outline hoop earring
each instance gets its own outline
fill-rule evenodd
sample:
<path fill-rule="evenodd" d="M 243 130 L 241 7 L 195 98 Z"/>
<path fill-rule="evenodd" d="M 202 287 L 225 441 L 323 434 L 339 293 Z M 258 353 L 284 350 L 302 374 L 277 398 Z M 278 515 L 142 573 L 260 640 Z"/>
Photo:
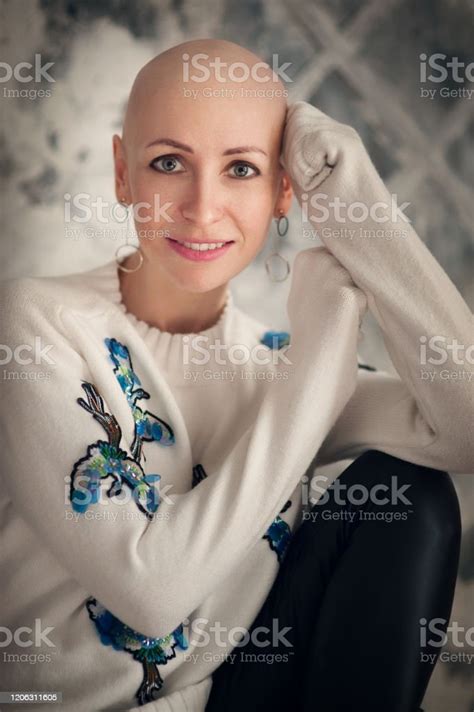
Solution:
<path fill-rule="evenodd" d="M 290 273 L 290 264 L 278 251 L 278 244 L 266 259 L 265 262 L 265 267 L 270 280 L 274 282 L 280 282 L 285 281 Z M 279 237 L 285 237 L 289 228 L 289 221 L 283 210 L 279 210 L 280 214 L 276 222 L 276 228 Z M 280 270 L 280 276 L 274 272 L 275 266 L 279 266 Z"/>
<path fill-rule="evenodd" d="M 138 271 L 142 267 L 144 260 L 140 245 L 133 245 L 128 242 L 129 235 L 128 231 L 128 227 L 130 220 L 130 206 L 126 202 L 124 198 L 119 202 L 126 208 L 127 214 L 127 232 L 125 244 L 118 247 L 115 253 L 115 259 L 118 269 L 126 273 L 133 273 Z M 119 255 L 121 250 L 131 247 L 139 257 L 137 267 L 131 268 L 124 267 Z M 125 256 L 125 259 L 132 254 L 131 252 Z"/>

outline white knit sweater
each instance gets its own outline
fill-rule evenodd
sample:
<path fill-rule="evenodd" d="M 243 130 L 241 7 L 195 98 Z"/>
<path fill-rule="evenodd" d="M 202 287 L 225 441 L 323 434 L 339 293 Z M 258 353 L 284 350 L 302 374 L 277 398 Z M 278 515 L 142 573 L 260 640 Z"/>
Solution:
<path fill-rule="evenodd" d="M 136 658 L 147 645 L 162 654 L 161 662 L 149 664 L 149 680 L 159 671 L 163 684 L 156 700 L 142 707 L 151 712 L 203 712 L 211 686 L 211 674 L 236 644 L 236 630 L 249 627 L 273 583 L 288 537 L 302 518 L 302 477 L 315 466 L 350 459 L 372 447 L 419 464 L 455 472 L 471 472 L 474 465 L 470 440 L 473 410 L 472 381 L 445 375 L 463 370 L 448 348 L 443 363 L 420 364 L 420 336 L 438 336 L 467 345 L 472 337 L 471 313 L 459 293 L 410 226 L 404 240 L 324 239 L 325 247 L 303 249 L 294 262 L 288 307 L 292 345 L 271 350 L 260 344 L 269 327 L 240 311 L 229 292 L 226 307 L 216 324 L 202 333 L 198 346 L 189 335 L 165 333 L 135 318 L 122 304 L 117 271 L 113 261 L 89 272 L 57 278 L 20 279 L 3 284 L 1 342 L 16 355 L 2 369 L 0 531 L 2 691 L 62 691 L 62 706 L 44 705 L 73 712 L 134 709 L 138 705 L 135 695 L 144 679 L 144 666 Z M 335 193 L 345 190 L 378 198 L 385 189 L 362 148 L 339 144 L 339 124 L 331 123 L 339 152 L 321 180 Z M 305 146 L 298 133 L 302 116 L 307 137 L 322 115 L 302 104 L 292 114 L 284 155 L 300 202 L 303 191 L 317 192 L 320 151 L 314 140 Z M 368 304 L 381 328 L 388 351 L 400 377 L 356 367 L 359 324 Z M 202 347 L 220 341 L 228 352 L 209 350 L 210 360 L 202 364 Z M 123 490 L 113 498 L 106 495 L 115 478 Z M 254 355 L 239 364 L 236 344 Z M 37 630 L 37 635 L 18 630 L 22 625 Z M 92 495 L 96 474 L 105 474 Z M 196 627 L 210 635 L 206 646 Z M 435 375 L 421 379 L 421 368 Z"/>

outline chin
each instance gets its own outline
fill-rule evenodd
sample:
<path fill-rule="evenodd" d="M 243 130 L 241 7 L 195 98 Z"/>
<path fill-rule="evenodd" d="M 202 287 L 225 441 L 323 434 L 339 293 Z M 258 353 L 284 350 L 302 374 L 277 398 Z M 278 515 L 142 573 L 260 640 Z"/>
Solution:
<path fill-rule="evenodd" d="M 199 294 L 209 292 L 227 284 L 230 279 L 233 275 L 228 274 L 221 269 L 211 268 L 209 266 L 205 269 L 193 269 L 185 268 L 168 272 L 169 277 L 178 288 L 188 292 Z"/>

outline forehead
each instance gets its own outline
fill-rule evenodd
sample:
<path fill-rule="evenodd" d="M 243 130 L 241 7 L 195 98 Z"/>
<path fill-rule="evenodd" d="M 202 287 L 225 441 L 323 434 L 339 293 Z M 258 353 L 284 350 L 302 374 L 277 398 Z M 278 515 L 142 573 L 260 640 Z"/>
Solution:
<path fill-rule="evenodd" d="M 235 84 L 227 83 L 219 85 L 212 84 L 188 86 L 179 81 L 170 86 L 150 87 L 139 95 L 129 108 L 129 123 L 133 128 L 133 142 L 141 147 L 163 135 L 206 150 L 219 150 L 239 145 L 250 144 L 259 145 L 264 151 L 272 150 L 281 137 L 284 121 L 286 105 L 282 97 L 260 96 L 246 92 L 246 88 Z"/>

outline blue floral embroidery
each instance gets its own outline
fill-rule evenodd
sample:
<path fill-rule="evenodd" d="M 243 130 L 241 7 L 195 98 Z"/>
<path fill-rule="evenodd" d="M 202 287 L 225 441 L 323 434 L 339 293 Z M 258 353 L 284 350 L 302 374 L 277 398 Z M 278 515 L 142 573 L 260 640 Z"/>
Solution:
<path fill-rule="evenodd" d="M 140 707 L 156 698 L 156 694 L 164 684 L 157 665 L 164 664 L 176 657 L 176 646 L 185 651 L 188 647 L 188 643 L 185 637 L 182 624 L 167 636 L 160 638 L 147 637 L 137 632 L 122 622 L 106 609 L 94 598 L 89 598 L 86 605 L 90 618 L 94 622 L 103 644 L 112 646 L 115 650 L 129 652 L 134 659 L 143 664 L 143 680 L 135 695 Z"/>
<path fill-rule="evenodd" d="M 271 549 L 276 552 L 279 563 L 281 563 L 291 538 L 291 530 L 288 524 L 278 515 L 276 516 L 263 538 L 268 540 Z M 292 505 L 291 500 L 288 500 L 280 512 L 280 514 L 285 512 Z"/>
<path fill-rule="evenodd" d="M 176 441 L 171 426 L 157 416 L 138 407 L 137 401 L 149 398 L 133 368 L 128 348 L 114 339 L 105 339 L 114 368 L 114 372 L 131 408 L 135 424 L 133 441 L 130 455 L 121 448 L 122 431 L 115 416 L 105 411 L 103 399 L 95 386 L 87 381 L 81 384 L 88 401 L 78 397 L 77 402 L 101 424 L 108 437 L 107 441 L 99 440 L 88 446 L 85 456 L 74 464 L 71 476 L 70 498 L 73 509 L 79 513 L 85 513 L 91 504 L 97 504 L 99 500 L 101 481 L 112 477 L 112 483 L 107 491 L 109 497 L 120 494 L 124 485 L 128 486 L 139 509 L 151 520 L 160 505 L 159 493 L 153 484 L 161 479 L 159 474 L 145 474 L 140 462 L 143 456 L 142 447 L 143 441 L 154 441 L 164 445 L 171 445 Z M 117 650 L 127 651 L 143 665 L 144 677 L 136 696 L 140 706 L 153 700 L 164 683 L 156 665 L 165 663 L 176 656 L 175 649 L 178 645 L 184 651 L 188 645 L 183 634 L 182 624 L 166 637 L 157 639 L 149 638 L 134 631 L 115 617 L 94 598 L 90 596 L 85 605 L 104 645 L 112 645 Z"/>
<path fill-rule="evenodd" d="M 101 480 L 111 477 L 113 482 L 107 492 L 109 497 L 120 494 L 124 484 L 132 490 L 134 499 L 139 509 L 151 519 L 159 506 L 159 494 L 152 484 L 161 478 L 154 474 L 146 475 L 138 461 L 126 453 L 120 446 L 122 436 L 120 427 L 115 417 L 104 410 L 103 400 L 93 384 L 85 382 L 81 385 L 87 395 L 87 402 L 81 397 L 76 401 L 101 424 L 108 436 L 108 441 L 99 440 L 88 446 L 86 455 L 74 464 L 71 476 L 70 496 L 72 508 L 79 513 L 85 513 L 91 504 L 97 504 L 100 491 Z"/>
<path fill-rule="evenodd" d="M 276 349 L 278 350 L 290 344 L 290 333 L 283 331 L 275 331 L 271 330 L 265 332 L 260 341 L 259 342 L 272 349 Z"/>
<path fill-rule="evenodd" d="M 139 458 L 143 441 L 155 441 L 166 446 L 171 445 L 176 441 L 172 428 L 164 421 L 154 414 L 142 409 L 137 405 L 137 401 L 149 399 L 150 395 L 141 386 L 141 381 L 134 371 L 128 348 L 113 338 L 106 338 L 105 343 L 109 351 L 110 358 L 114 366 L 114 370 L 117 380 L 126 396 L 131 409 L 135 423 L 135 437 L 131 449 L 132 455 L 137 459 Z"/>

